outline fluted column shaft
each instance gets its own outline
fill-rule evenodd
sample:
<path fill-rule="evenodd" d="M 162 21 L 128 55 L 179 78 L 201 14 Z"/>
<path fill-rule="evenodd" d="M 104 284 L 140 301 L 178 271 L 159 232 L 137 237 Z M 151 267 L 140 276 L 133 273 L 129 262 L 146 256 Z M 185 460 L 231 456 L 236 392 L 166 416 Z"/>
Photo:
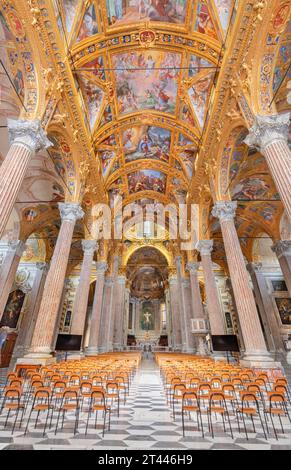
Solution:
<path fill-rule="evenodd" d="M 271 116 L 257 116 L 255 124 L 250 131 L 249 135 L 245 141 L 247 145 L 256 147 L 264 155 L 275 184 L 290 221 L 291 221 L 291 153 L 287 143 L 289 124 L 289 113 Z"/>
<path fill-rule="evenodd" d="M 68 204 L 59 204 L 62 218 L 62 222 L 56 245 L 54 251 L 46 281 L 42 300 L 32 340 L 30 353 L 38 355 L 49 355 L 51 352 L 51 347 L 53 340 L 54 332 L 58 316 L 59 308 L 63 290 L 67 267 L 76 220 L 82 218 L 84 214 L 78 205 Z"/>
<path fill-rule="evenodd" d="M 116 310 L 117 293 L 118 281 L 118 273 L 120 261 L 120 257 L 116 254 L 113 261 L 113 284 L 111 290 L 110 304 L 110 308 L 108 312 L 108 327 L 106 335 L 107 339 L 108 350 L 111 351 L 113 350 L 113 344 L 115 325 L 115 319 L 118 313 Z"/>
<path fill-rule="evenodd" d="M 25 249 L 25 245 L 22 241 L 12 242 L 11 244 L 5 258 L 3 265 L 1 266 L 0 281 L 0 320 L 2 318 L 6 304 L 7 304 L 8 298 L 14 283 L 18 267 L 23 253 Z"/>
<path fill-rule="evenodd" d="M 8 119 L 8 126 L 12 144 L 5 159 L 0 168 L 0 239 L 3 234 L 17 197 L 25 176 L 29 162 L 34 154 L 38 151 L 44 148 L 48 148 L 51 144 L 42 129 L 39 121 L 16 121 Z"/>
<path fill-rule="evenodd" d="M 285 280 L 289 295 L 291 296 L 291 240 L 280 240 L 272 246 L 272 249 L 276 254 Z"/>
<path fill-rule="evenodd" d="M 111 337 L 112 337 L 110 333 L 112 317 L 113 299 L 113 295 L 114 281 L 112 277 L 107 277 L 105 280 L 104 290 L 104 294 L 102 310 L 101 318 L 100 341 L 100 348 L 101 352 L 109 352 L 112 348 L 112 344 L 109 343 Z"/>
<path fill-rule="evenodd" d="M 201 318 L 201 319 L 205 318 L 200 289 L 199 285 L 198 276 L 199 263 L 188 263 L 187 268 L 189 270 L 190 274 L 191 296 L 191 304 L 192 306 L 193 318 Z"/>
<path fill-rule="evenodd" d="M 105 272 L 107 269 L 107 264 L 103 262 L 97 262 L 96 265 L 97 272 L 95 292 L 93 306 L 92 311 L 90 331 L 89 343 L 88 347 L 86 351 L 86 355 L 95 355 L 98 353 L 100 345 L 99 338 L 100 338 L 101 320 L 102 309 L 103 303 L 104 285 L 105 279 Z"/>
<path fill-rule="evenodd" d="M 71 329 L 71 334 L 76 335 L 82 335 L 83 337 L 85 327 L 88 304 L 88 301 L 90 289 L 90 282 L 92 267 L 93 260 L 95 252 L 97 248 L 97 243 L 93 240 L 82 240 L 82 246 L 84 254 L 80 277 L 73 308 L 73 317 Z"/>
<path fill-rule="evenodd" d="M 179 289 L 179 302 L 180 306 L 181 324 L 182 347 L 185 352 L 190 350 L 190 333 L 186 308 L 185 294 L 184 289 L 182 274 L 181 257 L 177 257 L 176 259 L 177 277 Z"/>
<path fill-rule="evenodd" d="M 13 355 L 17 357 L 29 350 L 34 329 L 42 296 L 46 278 L 48 270 L 48 263 L 37 263 L 37 271 L 34 280 L 30 296 L 29 297 L 26 312 L 21 323 L 19 332 L 15 346 L 14 353 Z"/>
<path fill-rule="evenodd" d="M 171 309 L 172 323 L 172 327 L 173 337 L 172 337 L 174 349 L 181 350 L 182 345 L 181 328 L 181 320 L 182 322 L 179 305 L 179 300 L 178 302 L 179 296 L 178 281 L 176 277 L 170 277 L 169 280 L 170 305 Z"/>
<path fill-rule="evenodd" d="M 259 319 L 256 306 L 247 271 L 236 230 L 234 220 L 235 210 L 237 206 L 237 202 L 218 202 L 213 208 L 212 215 L 219 218 L 231 280 L 238 313 L 245 345 L 246 351 L 246 356 L 251 356 L 268 355 L 267 349 Z"/>
<path fill-rule="evenodd" d="M 213 247 L 213 240 L 203 240 L 199 242 L 197 249 L 200 251 L 201 261 L 203 271 L 205 283 L 206 299 L 210 325 L 211 333 L 213 335 L 225 335 L 225 325 L 221 305 L 219 299 L 218 291 L 213 270 L 211 255 Z"/>
<path fill-rule="evenodd" d="M 124 322 L 125 306 L 125 294 L 126 276 L 119 276 L 117 280 L 116 289 L 115 296 L 116 294 L 115 305 L 115 312 L 114 341 L 113 346 L 114 350 L 120 350 L 122 345 L 123 329 Z"/>

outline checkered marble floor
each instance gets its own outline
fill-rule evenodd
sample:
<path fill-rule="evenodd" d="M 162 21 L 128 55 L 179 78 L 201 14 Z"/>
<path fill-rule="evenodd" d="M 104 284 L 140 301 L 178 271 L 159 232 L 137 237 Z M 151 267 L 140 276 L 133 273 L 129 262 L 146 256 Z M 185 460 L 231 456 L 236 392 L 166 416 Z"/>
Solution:
<path fill-rule="evenodd" d="M 291 425 L 287 418 L 283 420 L 285 434 L 280 434 L 279 423 L 276 427 L 278 431 L 278 440 L 276 440 L 272 430 L 268 440 L 265 439 L 260 425 L 256 422 L 256 433 L 251 432 L 252 426 L 248 422 L 249 440 L 247 440 L 244 433 L 239 433 L 235 415 L 231 416 L 234 438 L 233 440 L 229 432 L 224 432 L 221 420 L 218 418 L 214 425 L 215 439 L 209 434 L 207 424 L 207 415 L 203 416 L 205 432 L 203 439 L 194 420 L 186 422 L 186 437 L 183 437 L 180 412 L 176 417 L 175 423 L 171 415 L 171 409 L 167 406 L 163 387 L 161 383 L 159 372 L 154 362 L 150 360 L 143 360 L 141 368 L 134 379 L 126 405 L 121 407 L 120 415 L 118 419 L 116 412 L 112 415 L 110 431 L 106 431 L 104 439 L 101 433 L 101 425 L 94 429 L 93 421 L 86 436 L 85 433 L 86 413 L 81 414 L 78 432 L 74 437 L 74 416 L 69 414 L 65 420 L 64 428 L 55 435 L 54 426 L 43 435 L 44 418 L 40 419 L 39 423 L 35 429 L 32 421 L 27 434 L 24 434 L 28 414 L 27 412 L 21 429 L 16 428 L 12 436 L 11 428 L 12 426 L 10 422 L 4 431 L 5 414 L 0 417 L 0 450 L 70 450 L 74 449 L 103 450 L 176 450 L 184 452 L 189 449 L 222 450 L 291 450 Z M 52 425 L 56 423 L 55 417 Z"/>

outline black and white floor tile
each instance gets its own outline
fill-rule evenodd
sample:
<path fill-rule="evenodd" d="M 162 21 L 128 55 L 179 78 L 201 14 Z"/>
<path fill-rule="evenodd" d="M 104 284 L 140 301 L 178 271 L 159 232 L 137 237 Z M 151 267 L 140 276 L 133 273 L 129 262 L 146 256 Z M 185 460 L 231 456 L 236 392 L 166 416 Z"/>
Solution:
<path fill-rule="evenodd" d="M 183 438 L 181 419 L 182 414 L 178 413 L 174 422 L 171 414 L 171 410 L 167 404 L 159 372 L 154 362 L 145 359 L 131 386 L 130 395 L 125 405 L 121 406 L 119 418 L 116 411 L 112 414 L 111 425 L 111 431 L 106 431 L 103 439 L 102 434 L 101 423 L 95 430 L 93 420 L 85 436 L 86 413 L 81 414 L 77 434 L 73 434 L 74 422 L 74 415 L 69 414 L 65 420 L 64 427 L 55 434 L 56 417 L 54 417 L 52 428 L 43 435 L 44 418 L 40 418 L 38 425 L 35 429 L 33 420 L 29 426 L 28 433 L 24 435 L 29 409 L 25 416 L 21 429 L 16 428 L 12 436 L 11 421 L 4 430 L 5 415 L 0 416 L 0 450 L 57 450 L 83 449 L 94 450 L 171 450 L 186 451 L 190 449 L 218 450 L 222 449 L 239 450 L 281 450 L 286 449 L 291 450 L 291 424 L 287 419 L 283 419 L 285 434 L 280 433 L 278 424 L 278 440 L 276 440 L 270 425 L 270 434 L 267 441 L 264 437 L 261 426 L 256 422 L 256 433 L 251 432 L 252 428 L 251 423 L 248 423 L 249 439 L 247 440 L 244 433 L 239 432 L 235 416 L 231 416 L 234 438 L 232 439 L 229 432 L 224 432 L 221 420 L 218 418 L 214 425 L 215 436 L 213 439 L 208 431 L 206 414 L 203 418 L 205 433 L 204 439 L 193 420 L 186 423 L 186 436 Z"/>

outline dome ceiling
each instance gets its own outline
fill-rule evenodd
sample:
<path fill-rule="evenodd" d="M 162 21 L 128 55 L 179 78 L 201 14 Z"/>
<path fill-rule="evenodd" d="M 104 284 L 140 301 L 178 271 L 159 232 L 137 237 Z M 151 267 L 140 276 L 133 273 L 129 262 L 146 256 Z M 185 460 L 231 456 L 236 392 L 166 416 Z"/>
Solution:
<path fill-rule="evenodd" d="M 69 55 L 79 95 L 79 101 L 88 130 L 94 142 L 100 172 L 109 195 L 121 194 L 127 200 L 137 200 L 151 196 L 159 200 L 177 202 L 184 201 L 195 170 L 195 160 L 208 114 L 214 82 L 217 75 L 222 46 L 233 7 L 232 0 L 203 1 L 173 0 L 104 0 L 85 2 L 78 0 L 53 1 L 61 35 L 70 50 Z"/>

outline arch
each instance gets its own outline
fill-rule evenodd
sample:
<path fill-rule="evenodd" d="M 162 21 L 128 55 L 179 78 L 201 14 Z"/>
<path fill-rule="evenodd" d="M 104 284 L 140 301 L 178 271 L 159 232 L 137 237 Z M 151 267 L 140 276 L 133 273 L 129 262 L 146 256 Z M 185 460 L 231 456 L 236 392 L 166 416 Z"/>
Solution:
<path fill-rule="evenodd" d="M 132 255 L 136 252 L 144 248 L 151 248 L 156 250 L 162 254 L 165 258 L 169 267 L 173 265 L 173 261 L 172 256 L 165 247 L 162 243 L 154 243 L 148 242 L 150 243 L 132 243 L 125 251 L 122 256 L 122 266 L 127 266 L 129 260 Z"/>

